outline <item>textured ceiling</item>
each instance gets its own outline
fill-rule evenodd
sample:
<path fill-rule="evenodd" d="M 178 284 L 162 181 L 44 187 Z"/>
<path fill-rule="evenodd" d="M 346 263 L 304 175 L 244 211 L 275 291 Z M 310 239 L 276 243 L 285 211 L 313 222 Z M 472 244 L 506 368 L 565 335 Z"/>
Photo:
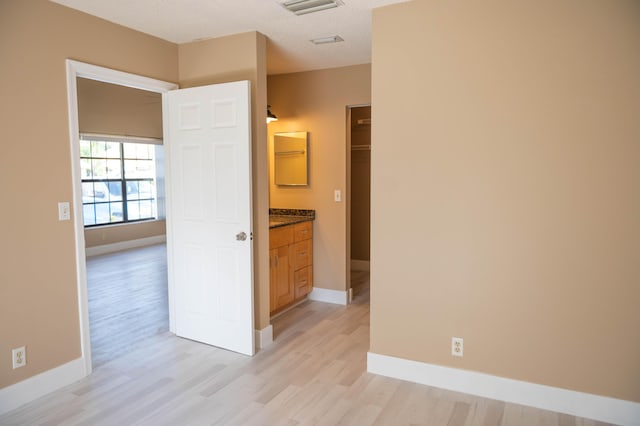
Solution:
<path fill-rule="evenodd" d="M 268 37 L 268 75 L 367 63 L 371 61 L 371 8 L 407 1 L 403 0 L 343 0 L 344 5 L 319 12 L 298 16 L 285 9 L 279 4 L 285 0 L 50 0 L 58 3 L 133 29 L 176 43 L 182 43 L 257 30 Z M 345 41 L 333 44 L 315 45 L 308 40 L 334 35 L 340 35 Z"/>

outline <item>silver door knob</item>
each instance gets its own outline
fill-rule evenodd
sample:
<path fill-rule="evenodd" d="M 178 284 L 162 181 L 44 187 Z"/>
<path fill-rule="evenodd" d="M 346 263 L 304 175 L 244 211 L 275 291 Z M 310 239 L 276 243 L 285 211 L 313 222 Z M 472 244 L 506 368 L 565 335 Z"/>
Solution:
<path fill-rule="evenodd" d="M 241 241 L 245 241 L 247 238 L 247 234 L 245 232 L 241 232 L 236 235 L 236 240 Z"/>

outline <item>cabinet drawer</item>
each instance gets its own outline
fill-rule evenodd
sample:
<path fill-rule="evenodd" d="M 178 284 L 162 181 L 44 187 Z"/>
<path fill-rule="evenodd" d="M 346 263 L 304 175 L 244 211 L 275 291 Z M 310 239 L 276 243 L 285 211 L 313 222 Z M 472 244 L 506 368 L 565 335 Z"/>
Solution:
<path fill-rule="evenodd" d="M 295 298 L 297 299 L 304 296 L 310 292 L 312 288 L 312 266 L 308 266 L 299 270 L 295 272 L 294 276 L 294 280 Z"/>
<path fill-rule="evenodd" d="M 300 223 L 294 225 L 294 241 L 296 242 L 306 240 L 312 238 L 313 232 L 312 222 L 309 221 Z"/>
<path fill-rule="evenodd" d="M 270 249 L 271 249 L 291 244 L 294 240 L 294 226 L 286 226 L 270 230 L 269 243 Z"/>
<path fill-rule="evenodd" d="M 313 245 L 312 240 L 306 240 L 299 242 L 295 243 L 293 247 L 293 259 L 294 271 L 304 267 L 312 264 L 312 255 Z"/>

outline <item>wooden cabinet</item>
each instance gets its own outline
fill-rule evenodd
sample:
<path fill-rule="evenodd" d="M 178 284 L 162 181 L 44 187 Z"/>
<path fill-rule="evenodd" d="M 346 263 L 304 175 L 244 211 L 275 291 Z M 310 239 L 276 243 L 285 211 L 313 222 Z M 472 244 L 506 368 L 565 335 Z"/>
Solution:
<path fill-rule="evenodd" d="M 313 256 L 312 223 L 311 221 L 275 228 L 270 231 L 270 313 L 281 310 L 302 299 L 311 291 L 313 283 L 313 276 L 312 272 Z"/>
<path fill-rule="evenodd" d="M 304 222 L 294 225 L 294 242 L 292 252 L 292 256 L 294 275 L 294 298 L 297 300 L 304 297 L 312 290 L 313 276 L 312 272 L 313 258 L 312 222 Z"/>
<path fill-rule="evenodd" d="M 291 278 L 290 250 L 288 245 L 275 248 L 270 250 L 270 259 L 271 265 L 270 269 L 271 289 L 271 302 L 270 306 L 272 311 L 279 307 L 291 303 L 294 299 L 294 295 L 293 282 Z"/>

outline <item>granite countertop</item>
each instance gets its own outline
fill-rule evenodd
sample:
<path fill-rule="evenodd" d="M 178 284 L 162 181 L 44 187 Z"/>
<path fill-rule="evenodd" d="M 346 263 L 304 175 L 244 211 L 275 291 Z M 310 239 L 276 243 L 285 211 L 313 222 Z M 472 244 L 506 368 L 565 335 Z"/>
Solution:
<path fill-rule="evenodd" d="M 271 229 L 294 224 L 309 221 L 313 221 L 315 218 L 315 210 L 289 209 L 281 209 L 269 208 L 269 220 L 270 218 L 269 228 Z"/>

